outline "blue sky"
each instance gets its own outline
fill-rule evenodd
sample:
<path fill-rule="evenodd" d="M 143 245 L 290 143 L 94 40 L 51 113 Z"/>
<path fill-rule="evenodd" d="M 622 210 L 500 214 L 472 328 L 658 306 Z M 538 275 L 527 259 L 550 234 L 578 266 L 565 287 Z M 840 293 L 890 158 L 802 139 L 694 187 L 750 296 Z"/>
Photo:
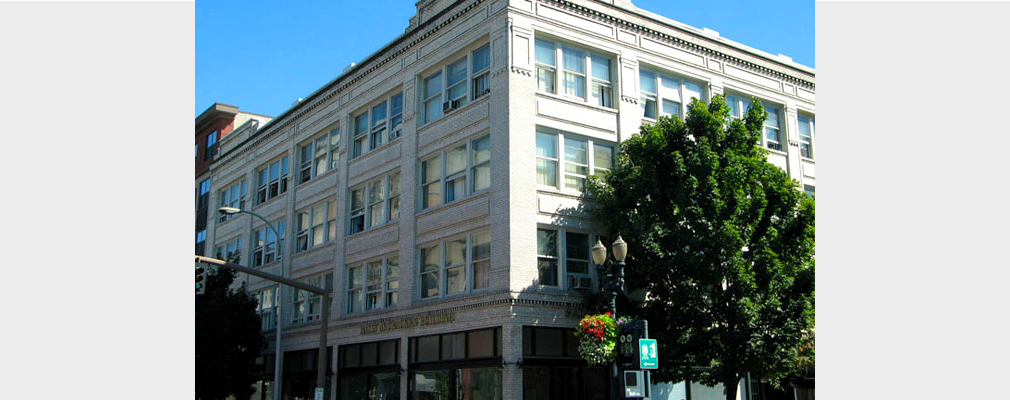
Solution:
<path fill-rule="evenodd" d="M 260 1 L 204 0 L 196 2 L 196 85 L 195 118 L 215 102 L 234 105 L 247 112 L 276 116 L 288 109 L 300 97 L 305 97 L 337 76 L 349 63 L 361 60 L 402 33 L 415 11 L 414 0 L 325 1 L 311 0 L 287 1 L 274 0 Z M 814 67 L 814 0 L 763 2 L 740 0 L 632 0 L 638 7 L 698 28 L 706 27 L 720 32 L 721 36 L 772 54 L 786 54 L 801 64 Z"/>

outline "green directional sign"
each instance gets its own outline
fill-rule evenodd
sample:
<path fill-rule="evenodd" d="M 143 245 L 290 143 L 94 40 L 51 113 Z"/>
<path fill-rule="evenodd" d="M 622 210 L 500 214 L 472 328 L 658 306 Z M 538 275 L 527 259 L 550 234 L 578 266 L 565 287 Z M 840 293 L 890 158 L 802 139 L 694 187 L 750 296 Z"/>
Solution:
<path fill-rule="evenodd" d="M 658 347 L 657 340 L 653 339 L 639 339 L 639 344 L 640 356 L 639 360 L 641 369 L 658 369 Z"/>

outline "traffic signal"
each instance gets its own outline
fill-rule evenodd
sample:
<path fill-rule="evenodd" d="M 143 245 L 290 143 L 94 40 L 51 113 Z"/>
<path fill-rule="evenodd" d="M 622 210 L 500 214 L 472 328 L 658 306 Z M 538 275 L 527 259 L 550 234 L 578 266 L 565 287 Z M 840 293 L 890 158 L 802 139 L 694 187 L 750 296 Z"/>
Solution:
<path fill-rule="evenodd" d="M 208 269 L 207 267 L 201 264 L 197 264 L 196 269 L 196 294 L 204 294 L 207 281 Z"/>

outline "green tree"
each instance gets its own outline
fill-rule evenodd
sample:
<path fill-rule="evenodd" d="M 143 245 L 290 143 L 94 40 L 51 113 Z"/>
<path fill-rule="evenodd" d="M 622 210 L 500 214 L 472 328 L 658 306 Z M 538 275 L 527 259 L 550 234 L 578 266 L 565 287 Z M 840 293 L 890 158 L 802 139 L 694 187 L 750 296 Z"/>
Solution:
<path fill-rule="evenodd" d="M 237 289 L 231 289 L 236 273 L 231 269 L 219 268 L 217 273 L 208 277 L 205 294 L 196 296 L 196 398 L 205 400 L 220 399 L 233 395 L 237 398 L 248 398 L 254 391 L 252 385 L 262 377 L 263 368 L 255 363 L 265 345 L 261 332 L 261 320 L 257 313 L 257 300 L 247 293 L 244 284 Z M 238 263 L 237 256 L 229 262 Z"/>
<path fill-rule="evenodd" d="M 715 96 L 709 105 L 693 100 L 686 121 L 677 118 L 661 118 L 653 125 L 642 126 L 640 133 L 621 143 L 617 167 L 602 180 L 589 180 L 590 210 L 608 234 L 621 234 L 629 246 L 627 264 L 628 288 L 647 290 L 645 302 L 624 308 L 621 312 L 649 320 L 650 335 L 659 340 L 660 368 L 654 376 L 660 381 L 692 380 L 711 385 L 725 384 L 727 400 L 735 398 L 738 381 L 748 374 L 777 383 L 813 361 L 814 291 L 814 201 L 803 194 L 781 169 L 767 162 L 765 150 L 757 146 L 767 114 L 756 98 L 743 121 L 729 119 L 729 109 L 722 96 Z"/>

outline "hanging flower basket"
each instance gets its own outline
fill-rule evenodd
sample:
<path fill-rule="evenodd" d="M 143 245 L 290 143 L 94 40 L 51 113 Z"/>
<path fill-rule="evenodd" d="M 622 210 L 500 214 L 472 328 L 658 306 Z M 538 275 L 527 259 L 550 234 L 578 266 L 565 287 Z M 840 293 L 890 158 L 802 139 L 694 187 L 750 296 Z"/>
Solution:
<path fill-rule="evenodd" d="M 586 315 L 579 323 L 575 334 L 580 343 L 578 349 L 581 357 L 587 361 L 590 366 L 608 363 L 614 360 L 616 355 L 615 351 L 618 332 L 618 327 L 614 318 L 608 312 L 604 314 Z"/>

